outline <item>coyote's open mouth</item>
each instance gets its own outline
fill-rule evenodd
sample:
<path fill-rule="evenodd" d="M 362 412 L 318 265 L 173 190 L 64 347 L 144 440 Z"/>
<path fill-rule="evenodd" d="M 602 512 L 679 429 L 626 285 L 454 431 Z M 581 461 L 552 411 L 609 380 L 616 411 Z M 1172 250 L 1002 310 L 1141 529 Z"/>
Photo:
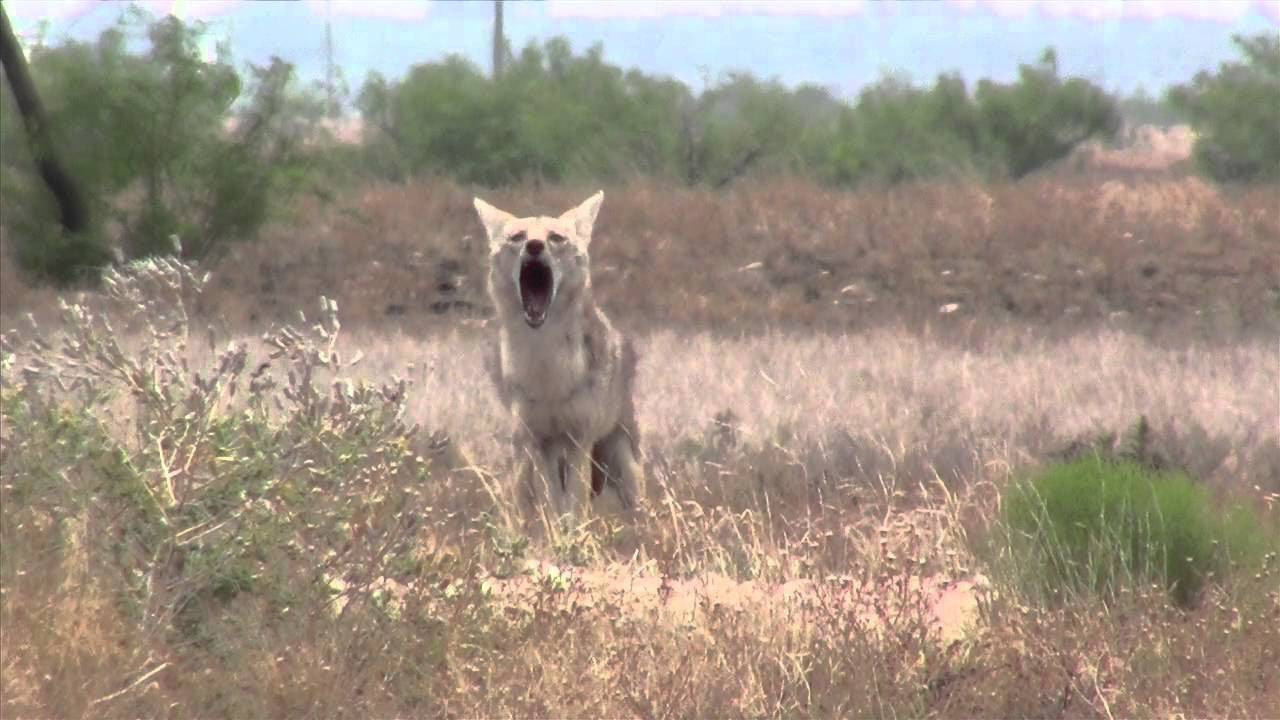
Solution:
<path fill-rule="evenodd" d="M 531 327 L 538 327 L 544 322 L 554 294 L 554 279 L 552 270 L 549 264 L 539 258 L 531 257 L 523 260 L 519 274 L 519 291 L 526 322 Z"/>

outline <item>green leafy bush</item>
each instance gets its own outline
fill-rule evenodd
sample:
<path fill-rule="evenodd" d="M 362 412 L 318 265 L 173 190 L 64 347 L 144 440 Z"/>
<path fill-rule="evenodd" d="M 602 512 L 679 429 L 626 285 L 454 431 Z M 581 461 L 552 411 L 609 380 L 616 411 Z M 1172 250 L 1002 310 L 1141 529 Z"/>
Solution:
<path fill-rule="evenodd" d="M 823 88 L 803 85 L 791 91 L 776 81 L 763 82 L 746 73 L 734 73 L 717 85 L 706 90 L 686 111 L 684 177 L 689 183 L 704 183 L 717 188 L 745 174 L 761 172 L 815 174 L 829 153 L 841 105 Z"/>
<path fill-rule="evenodd" d="M 941 75 L 932 88 L 917 88 L 904 78 L 890 76 L 861 93 L 857 102 L 849 106 L 816 85 L 791 88 L 744 73 L 730 73 L 696 95 L 680 82 L 620 69 L 605 62 L 599 44 L 577 56 L 563 37 L 527 46 L 495 81 L 461 56 L 414 67 L 399 84 L 371 74 L 357 101 L 367 125 L 375 130 L 367 144 L 369 168 L 396 179 L 415 174 L 449 175 L 466 182 L 497 185 L 531 179 L 552 182 L 611 179 L 642 175 L 719 187 L 750 173 L 795 173 L 846 185 L 864 182 L 893 183 L 946 175 L 1019 177 L 1060 158 L 1090 137 L 1113 135 L 1120 125 L 1114 99 L 1086 80 L 1060 78 L 1052 51 L 1037 65 L 1023 66 L 1019 82 L 1006 85 L 983 81 L 972 95 L 959 75 Z"/>
<path fill-rule="evenodd" d="M 837 183 L 848 184 L 860 182 L 894 183 L 947 175 L 986 175 L 992 168 L 989 161 L 981 156 L 985 133 L 975 106 L 961 78 L 956 75 L 941 75 L 932 90 L 918 88 L 902 77 L 889 76 L 862 92 L 856 104 L 842 112 L 835 142 L 829 154 L 828 177 Z"/>
<path fill-rule="evenodd" d="M 984 80 L 971 95 L 959 75 L 942 74 L 930 90 L 916 87 L 903 77 L 889 76 L 861 92 L 857 103 L 843 111 L 827 163 L 827 179 L 844 184 L 863 182 L 892 183 L 942 176 L 1012 177 L 1019 178 L 1066 156 L 1075 147 L 1094 136 L 1113 137 L 1120 127 L 1120 117 L 1114 98 L 1084 79 L 1060 79 L 1054 52 L 1048 49 L 1038 64 L 1021 66 L 1019 81 L 1007 85 Z"/>
<path fill-rule="evenodd" d="M 1118 108 L 1125 126 L 1131 129 L 1144 125 L 1150 125 L 1167 128 L 1188 122 L 1186 114 L 1173 105 L 1167 96 L 1153 97 L 1140 85 L 1136 90 L 1118 101 Z"/>
<path fill-rule="evenodd" d="M 586 177 L 608 179 L 637 174 L 674 175 L 680 139 L 680 108 L 687 100 L 687 90 L 675 81 L 650 77 L 605 63 L 600 45 L 577 57 L 563 38 L 555 38 L 541 46 L 531 44 L 512 60 L 496 83 L 460 55 L 413 67 L 403 81 L 394 84 L 375 74 L 367 79 L 356 102 L 372 131 L 369 147 L 375 169 L 394 178 L 416 173 L 447 175 L 466 181 L 494 185 L 532 179 L 555 182 Z"/>
<path fill-rule="evenodd" d="M 1109 594 L 1143 583 L 1162 583 L 1181 604 L 1192 603 L 1207 580 L 1229 568 L 1231 563 L 1258 559 L 1271 540 L 1253 513 L 1242 507 L 1224 513 L 1216 511 L 1206 490 L 1181 473 L 1154 471 L 1136 462 L 1095 456 L 1052 466 L 1029 478 L 1014 482 L 1003 496 L 1002 530 L 1006 533 L 1006 556 L 1031 592 L 1050 598 L 1087 591 Z"/>
<path fill-rule="evenodd" d="M 1193 153 L 1198 165 L 1211 177 L 1219 181 L 1274 181 L 1280 178 L 1280 38 L 1274 34 L 1263 34 L 1250 38 L 1235 36 L 1233 40 L 1244 57 L 1243 62 L 1222 63 L 1216 73 L 1199 72 L 1191 83 L 1172 88 L 1168 98 L 1175 107 L 1186 114 L 1197 133 Z"/>
<path fill-rule="evenodd" d="M 278 59 L 263 67 L 251 67 L 247 82 L 234 68 L 227 45 L 219 46 L 215 57 L 204 57 L 200 48 L 207 29 L 201 24 L 188 25 L 171 16 L 157 20 L 133 8 L 94 42 L 69 42 L 32 51 L 30 70 L 49 116 L 54 140 L 70 171 L 90 199 L 95 228 L 91 238 L 62 238 L 52 229 L 53 209 L 32 167 L 16 109 L 6 86 L 0 107 L 3 187 L 11 212 L 5 214 L 21 265 L 38 275 L 68 282 L 109 257 L 103 248 L 116 244 L 128 258 L 173 253 L 172 235 L 183 237 L 186 257 L 203 257 L 230 241 L 252 238 L 277 201 L 307 184 L 311 160 L 304 144 L 324 113 L 323 100 L 296 87 L 292 66 Z M 148 49 L 135 52 L 132 40 L 144 37 Z"/>
<path fill-rule="evenodd" d="M 1006 85 L 986 80 L 979 83 L 975 96 L 981 121 L 990 145 L 986 150 L 999 159 L 1010 177 L 1019 178 L 1067 155 L 1074 147 L 1095 136 L 1110 138 L 1120 129 L 1121 118 L 1115 99 L 1089 81 L 1079 78 L 1063 79 L 1059 76 L 1056 53 L 1048 48 L 1037 64 L 1020 66 L 1018 83 Z"/>

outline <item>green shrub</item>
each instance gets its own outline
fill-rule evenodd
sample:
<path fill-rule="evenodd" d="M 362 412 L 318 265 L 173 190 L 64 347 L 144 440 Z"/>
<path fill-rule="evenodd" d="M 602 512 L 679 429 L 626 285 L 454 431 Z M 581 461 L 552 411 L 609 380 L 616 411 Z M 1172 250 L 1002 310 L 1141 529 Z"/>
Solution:
<path fill-rule="evenodd" d="M 1019 178 L 1066 156 L 1078 145 L 1095 136 L 1111 138 L 1120 130 L 1121 119 L 1116 100 L 1092 82 L 1079 78 L 1064 79 L 1059 76 L 1056 53 L 1048 48 L 1036 65 L 1020 65 L 1018 82 L 1006 85 L 986 80 L 979 83 L 975 96 L 982 125 L 990 145 L 982 150 L 999 159 L 1009 177 Z"/>
<path fill-rule="evenodd" d="M 345 606 L 374 607 L 373 588 L 416 566 L 415 528 L 427 509 L 420 488 L 435 466 L 412 450 L 416 429 L 402 422 L 408 382 L 397 378 L 377 386 L 342 378 L 343 361 L 334 348 L 339 327 L 334 303 L 325 301 L 317 323 L 309 329 L 283 328 L 262 338 L 268 350 L 254 350 L 239 341 L 214 354 L 191 348 L 187 308 L 208 279 L 177 260 L 136 261 L 104 273 L 105 301 L 64 304 L 62 322 L 46 342 L 39 331 L 25 343 L 11 332 L 0 346 L 0 424 L 4 433 L 0 496 L 5 506 L 0 581 L 5 586 L 35 567 L 68 574 L 66 587 L 103 592 L 146 632 L 177 630 L 197 645 L 218 641 L 209 623 L 238 596 L 249 592 L 280 628 L 299 615 L 322 616 L 332 607 L 335 585 Z M 74 574 L 85 567 L 95 568 L 92 577 Z"/>
<path fill-rule="evenodd" d="M 1257 559 L 1274 539 L 1269 539 L 1255 514 L 1242 507 L 1224 513 L 1216 511 L 1206 490 L 1181 473 L 1154 471 L 1135 462 L 1095 456 L 1052 466 L 1031 477 L 1014 482 L 1003 495 L 1002 528 L 1005 535 L 1005 555 L 1027 590 L 1047 598 L 1091 591 L 1107 595 L 1141 583 L 1162 583 L 1180 604 L 1192 603 L 1207 580 L 1229 569 L 1231 563 Z"/>
<path fill-rule="evenodd" d="M 16 258 L 35 275 L 64 282 L 81 278 L 111 257 L 104 247 L 116 243 L 129 259 L 173 253 L 172 234 L 184 239 L 183 255 L 199 259 L 235 240 L 251 239 L 267 219 L 273 204 L 310 184 L 314 162 L 305 144 L 324 114 L 323 98 L 296 86 L 292 65 L 276 59 L 264 67 L 251 67 L 248 79 L 235 70 L 227 45 L 220 46 L 214 58 L 203 55 L 200 47 L 207 28 L 168 17 L 156 20 L 133 8 L 94 42 L 70 41 L 32 51 L 30 70 L 48 115 L 54 143 L 90 202 L 93 229 L 86 238 L 60 239 L 50 229 L 56 215 L 35 172 L 7 85 L 0 106 L 0 182 L 11 210 L 3 218 L 15 241 Z"/>
<path fill-rule="evenodd" d="M 531 179 L 553 182 L 590 177 L 600 179 L 618 178 L 639 173 L 657 176 L 673 176 L 679 156 L 680 110 L 687 101 L 688 91 L 677 82 L 626 71 L 604 62 L 600 45 L 576 56 L 563 38 L 555 38 L 540 46 L 532 43 L 510 62 L 497 82 L 461 56 L 414 66 L 402 81 L 394 83 L 371 73 L 356 100 L 367 127 L 371 129 L 366 145 L 372 171 L 395 178 L 413 174 L 447 175 L 466 182 L 500 185 Z"/>
<path fill-rule="evenodd" d="M 683 145 L 685 150 L 684 175 L 686 181 L 720 187 L 741 176 L 758 172 L 812 174 L 820 169 L 829 154 L 841 106 L 826 90 L 815 86 L 801 86 L 791 91 L 776 81 L 761 81 L 747 73 L 732 73 L 715 86 L 708 89 L 689 107 Z"/>
<path fill-rule="evenodd" d="M 1095 136 L 1113 137 L 1121 125 L 1116 101 L 1102 89 L 1084 79 L 1059 77 L 1055 53 L 1049 48 L 1037 64 L 1021 66 L 1019 80 L 1009 85 L 983 80 L 971 96 L 959 75 L 940 75 L 932 89 L 917 88 L 903 78 L 890 76 L 861 92 L 857 103 L 843 111 L 828 158 L 827 177 L 837 183 L 879 182 L 894 183 L 932 177 L 961 175 L 1021 177 L 1066 156 L 1078 145 Z"/>
<path fill-rule="evenodd" d="M 1176 108 L 1188 116 L 1198 135 L 1192 152 L 1199 167 L 1217 181 L 1274 181 L 1280 178 L 1280 38 L 1273 34 L 1262 34 L 1251 38 L 1235 36 L 1233 40 L 1244 56 L 1244 62 L 1222 63 L 1217 73 L 1199 72 L 1191 83 L 1172 88 L 1168 98 Z"/>
<path fill-rule="evenodd" d="M 1188 122 L 1187 115 L 1176 107 L 1167 96 L 1153 97 L 1140 85 L 1136 90 L 1118 100 L 1118 110 L 1125 126 L 1131 129 L 1146 125 L 1168 128 Z"/>
<path fill-rule="evenodd" d="M 890 76 L 863 91 L 854 105 L 841 102 L 824 88 L 808 85 L 792 88 L 745 73 L 729 73 L 697 94 L 678 81 L 622 69 L 606 62 L 599 44 L 576 56 L 563 37 L 525 47 L 496 80 L 460 56 L 413 67 L 402 82 L 390 82 L 375 73 L 366 80 L 357 102 L 367 126 L 374 129 L 364 146 L 369 170 L 397 179 L 414 174 L 448 175 L 467 182 L 498 186 L 530 179 L 552 182 L 627 178 L 636 174 L 719 187 L 747 174 L 794 173 L 841 184 L 894 183 L 947 175 L 1020 177 L 1062 157 L 1090 137 L 1113 135 L 1120 125 L 1115 100 L 1088 80 L 1060 78 L 1052 50 L 1037 65 L 1025 65 L 1016 84 L 981 83 L 972 95 L 958 74 L 941 74 L 932 88 L 916 88 L 907 79 Z"/>
<path fill-rule="evenodd" d="M 958 75 L 941 75 L 931 91 L 915 87 L 904 78 L 889 76 L 861 92 L 857 104 L 841 113 L 837 137 L 829 154 L 828 175 L 833 182 L 849 184 L 867 181 L 890 184 L 938 176 L 988 174 L 995 167 L 980 155 L 985 132 L 963 81 Z"/>

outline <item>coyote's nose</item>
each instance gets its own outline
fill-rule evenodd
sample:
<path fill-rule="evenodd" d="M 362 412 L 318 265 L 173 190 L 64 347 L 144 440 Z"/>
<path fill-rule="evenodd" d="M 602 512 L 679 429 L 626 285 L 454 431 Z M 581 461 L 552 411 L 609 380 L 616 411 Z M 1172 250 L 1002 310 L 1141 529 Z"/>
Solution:
<path fill-rule="evenodd" d="M 535 257 L 541 254 L 545 248 L 545 244 L 542 240 L 534 239 L 526 242 L 526 248 L 529 255 Z"/>

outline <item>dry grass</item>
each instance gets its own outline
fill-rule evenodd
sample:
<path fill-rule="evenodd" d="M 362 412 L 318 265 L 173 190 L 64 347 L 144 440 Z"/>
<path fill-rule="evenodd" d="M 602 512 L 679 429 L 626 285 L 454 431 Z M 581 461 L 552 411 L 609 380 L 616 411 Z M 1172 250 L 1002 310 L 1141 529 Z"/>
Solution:
<path fill-rule="evenodd" d="M 1190 176 L 1063 175 L 989 186 L 930 183 L 883 190 L 836 191 L 795 179 L 743 185 L 718 193 L 641 183 L 606 189 L 593 265 L 604 301 L 623 325 L 758 332 L 762 327 L 851 331 L 884 324 L 962 328 L 1009 320 L 1057 330 L 1107 325 L 1164 337 L 1222 339 L 1280 332 L 1280 216 L 1275 187 L 1216 188 Z M 595 188 L 527 188 L 490 193 L 440 181 L 363 187 L 330 203 L 309 198 L 257 245 L 236 247 L 214 267 L 217 283 L 202 302 L 233 329 L 293 320 L 322 293 L 336 298 L 352 326 L 421 332 L 487 316 L 483 237 L 469 199 L 477 192 L 520 214 L 570 207 Z M 47 294 L 32 293 L 7 266 L 0 292 L 0 317 L 7 328 L 24 312 L 48 310 Z"/>
<path fill-rule="evenodd" d="M 1115 330 L 1051 341 L 1025 329 L 988 333 L 972 347 L 887 327 L 854 335 L 776 333 L 735 340 L 667 331 L 641 337 L 639 411 L 650 471 L 646 508 L 628 522 L 607 514 L 565 534 L 522 523 L 503 489 L 513 473 L 504 420 L 477 362 L 483 342 L 463 333 L 423 340 L 368 332 L 338 343 L 342 358 L 363 357 L 343 374 L 376 382 L 398 375 L 412 379 L 403 418 L 422 426 L 413 451 L 430 457 L 413 530 L 413 569 L 370 578 L 325 562 L 323 552 L 298 556 L 289 572 L 342 577 L 341 603 L 254 591 L 203 599 L 165 624 L 136 620 L 109 562 L 113 520 L 46 501 L 15 508 L 13 465 L 6 465 L 3 583 L 4 716 L 499 716 L 640 717 L 741 715 L 1105 717 L 1143 715 L 1263 716 L 1280 698 L 1271 668 L 1280 657 L 1280 608 L 1274 564 L 1222 580 L 1191 610 L 1178 610 L 1161 590 L 1136 586 L 1118 600 L 1049 607 L 1030 604 L 1002 584 L 980 595 L 979 625 L 945 643 L 933 635 L 930 583 L 967 578 L 988 565 L 977 549 L 1011 470 L 1039 461 L 1074 437 L 1124 425 L 1146 412 L 1166 449 L 1229 494 L 1275 501 L 1280 454 L 1273 402 L 1280 375 L 1271 341 L 1169 349 Z M 366 492 L 380 496 L 405 479 L 369 477 Z M 219 362 L 206 350 L 191 350 L 193 369 L 205 373 Z M 124 445 L 143 457 L 119 415 L 111 423 Z M 10 458 L 25 439 L 10 430 L 0 446 Z M 519 592 L 504 590 L 505 578 L 524 578 Z"/>
<path fill-rule="evenodd" d="M 626 519 L 603 508 L 578 527 L 541 526 L 514 499 L 508 424 L 483 374 L 483 253 L 467 190 L 444 182 L 373 188 L 334 207 L 302 207 L 295 222 L 214 265 L 210 286 L 191 305 L 217 317 L 211 341 L 132 333 L 120 319 L 102 342 L 120 341 L 132 367 L 109 353 L 61 353 L 46 291 L 25 295 L 3 267 L 3 327 L 33 310 L 48 346 L 17 344 L 5 352 L 0 397 L 0 715 L 7 717 L 405 717 L 717 717 L 742 715 L 849 717 L 1263 717 L 1280 703 L 1280 570 L 1275 557 L 1216 579 L 1192 608 L 1178 608 L 1161 588 L 1127 586 L 1119 596 L 1045 605 L 1030 600 L 1001 574 L 989 538 L 1006 481 L 1077 441 L 1124 429 L 1145 414 L 1164 460 L 1276 523 L 1280 514 L 1279 330 L 1280 220 L 1272 189 L 1218 191 L 1191 179 L 1098 183 L 1048 178 L 989 188 L 931 185 L 843 194 L 791 181 L 715 194 L 650 186 L 609 189 L 593 264 L 609 315 L 636 332 L 641 351 L 638 409 L 649 476 L 643 510 Z M 271 335 L 289 348 L 258 373 L 271 348 L 242 329 L 295 318 L 321 295 L 337 296 L 348 331 L 335 344 Z M 986 573 L 973 626 L 941 639 L 934 624 L 940 587 Z M 586 188 L 525 188 L 490 197 L 516 212 L 571 206 Z M 164 304 L 150 304 L 132 325 L 153 330 Z"/>
<path fill-rule="evenodd" d="M 1217 484 L 1261 484 L 1276 492 L 1275 389 L 1280 383 L 1274 342 L 1253 340 L 1222 347 L 1200 345 L 1170 350 L 1128 333 L 1108 330 L 1047 341 L 1033 330 L 1008 328 L 986 334 L 971 347 L 887 326 L 851 336 L 780 332 L 734 340 L 703 333 L 661 332 L 640 337 L 638 413 L 646 445 L 666 456 L 716 430 L 715 416 L 730 411 L 738 440 L 762 444 L 781 438 L 836 476 L 875 475 L 892 469 L 911 485 L 933 480 L 932 467 L 946 480 L 975 478 L 976 469 L 991 467 L 991 480 L 1084 436 L 1122 429 L 1145 413 L 1174 462 Z M 481 369 L 487 342 L 462 334 L 423 339 L 371 335 L 352 342 L 365 353 L 355 372 L 371 379 L 389 376 L 410 362 L 416 392 L 408 410 L 415 422 L 465 440 L 480 463 L 493 467 L 510 453 L 503 440 L 507 425 Z"/>
<path fill-rule="evenodd" d="M 1060 176 L 999 185 L 922 184 L 885 190 L 834 191 L 798 179 L 740 186 L 721 193 L 644 184 L 606 189 L 592 258 L 598 287 L 617 320 L 630 327 L 705 329 L 754 332 L 766 327 L 838 331 L 892 324 L 965 326 L 1010 320 L 1061 329 L 1109 325 L 1167 337 L 1233 338 L 1242 334 L 1274 335 L 1280 327 L 1280 215 L 1274 187 L 1217 189 L 1195 178 L 1108 179 L 1104 176 Z M 401 186 L 371 186 L 332 206 L 306 205 L 292 222 L 277 226 L 259 246 L 239 248 L 217 267 L 220 285 L 206 300 L 233 324 L 290 321 L 320 293 L 336 297 L 351 325 L 413 331 L 455 325 L 459 318 L 487 316 L 483 237 L 469 200 L 476 191 L 519 214 L 571 207 L 594 188 L 530 188 L 489 193 L 442 182 L 420 182 Z"/>

